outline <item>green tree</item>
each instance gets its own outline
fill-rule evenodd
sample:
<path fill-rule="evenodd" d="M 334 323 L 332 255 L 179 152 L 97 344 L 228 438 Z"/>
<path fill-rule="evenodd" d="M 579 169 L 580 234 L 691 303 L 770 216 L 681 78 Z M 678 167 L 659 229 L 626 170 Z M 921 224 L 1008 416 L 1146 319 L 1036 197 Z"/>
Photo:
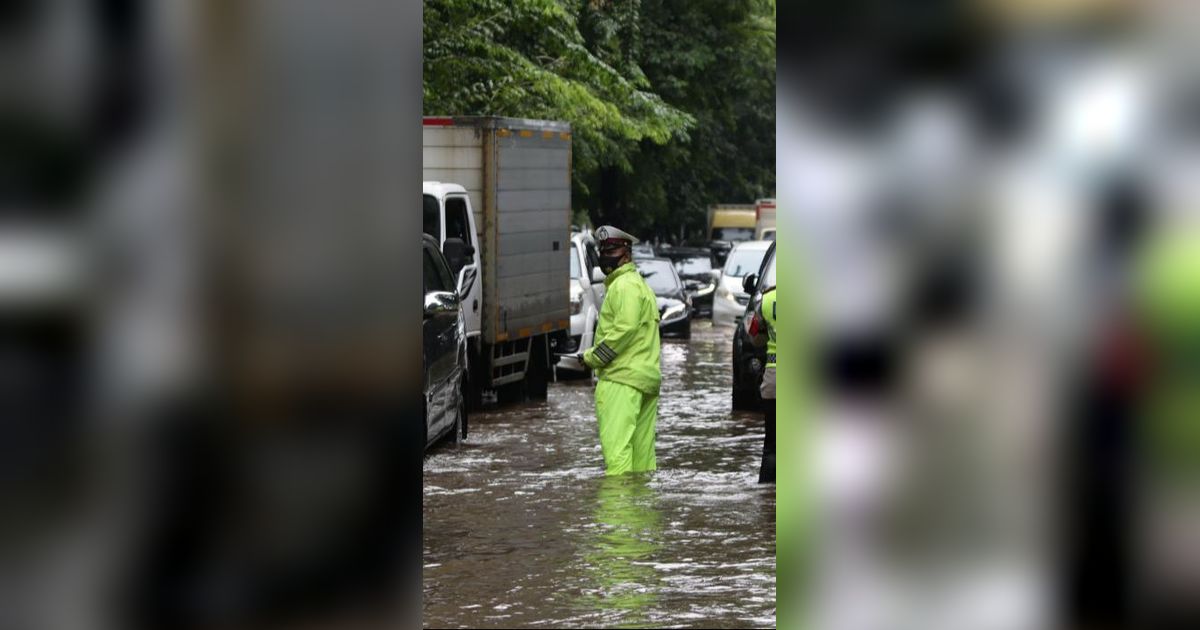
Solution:
<path fill-rule="evenodd" d="M 426 114 L 504 115 L 569 121 L 574 126 L 574 205 L 587 210 L 594 224 L 616 223 L 642 235 L 669 238 L 703 233 L 707 205 L 719 202 L 744 202 L 774 194 L 775 2 L 769 0 L 426 0 L 424 12 L 424 93 Z"/>
<path fill-rule="evenodd" d="M 624 214 L 644 222 L 636 228 L 667 238 L 701 235 L 706 227 L 706 206 L 720 202 L 749 202 L 775 193 L 775 21 L 774 2 L 760 0 L 641 0 L 641 68 L 664 101 L 693 115 L 696 121 L 685 140 L 664 145 L 641 144 L 633 159 L 632 179 L 627 173 L 610 174 L 625 206 Z"/>
<path fill-rule="evenodd" d="M 631 155 L 642 141 L 657 144 L 685 138 L 693 117 L 669 105 L 649 89 L 648 81 L 634 63 L 611 64 L 588 47 L 579 30 L 579 12 L 586 7 L 557 0 L 427 0 L 424 5 L 424 110 L 426 114 L 493 115 L 564 120 L 573 125 L 573 156 L 577 190 L 587 194 L 581 176 L 602 167 L 632 168 Z"/>

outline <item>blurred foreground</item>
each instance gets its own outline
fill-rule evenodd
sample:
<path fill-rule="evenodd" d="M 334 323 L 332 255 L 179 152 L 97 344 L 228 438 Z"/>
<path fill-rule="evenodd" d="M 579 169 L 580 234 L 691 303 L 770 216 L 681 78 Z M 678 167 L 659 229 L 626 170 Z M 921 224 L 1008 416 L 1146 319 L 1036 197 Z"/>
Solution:
<path fill-rule="evenodd" d="M 810 356 L 820 384 L 817 400 L 785 400 L 813 460 L 795 463 L 791 483 L 816 490 L 811 513 L 780 497 L 781 574 L 795 565 L 809 580 L 786 581 L 792 623 L 808 616 L 821 628 L 1045 628 L 1196 627 L 1200 558 L 1197 477 L 1200 467 L 1200 207 L 1195 169 L 1200 143 L 1195 111 L 1200 79 L 1194 68 L 1198 7 L 1190 2 L 1093 2 L 810 4 L 811 14 L 782 20 L 793 35 L 781 43 L 778 118 L 779 241 L 796 246 L 782 259 L 785 308 L 816 319 L 814 336 L 780 334 L 788 356 Z M 789 538 L 798 520 L 816 527 L 812 541 Z M 781 383 L 803 375 L 781 368 Z M 799 485 L 815 472 L 815 486 Z"/>

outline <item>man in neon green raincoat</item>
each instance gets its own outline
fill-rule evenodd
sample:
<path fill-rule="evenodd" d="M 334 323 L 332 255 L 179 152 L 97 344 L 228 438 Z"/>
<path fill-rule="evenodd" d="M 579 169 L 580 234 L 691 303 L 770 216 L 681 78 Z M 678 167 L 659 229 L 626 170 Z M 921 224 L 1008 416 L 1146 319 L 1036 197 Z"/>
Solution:
<path fill-rule="evenodd" d="M 751 339 L 755 346 L 761 346 L 764 342 L 767 347 L 766 364 L 760 389 L 763 406 L 765 427 L 764 444 L 760 468 L 759 483 L 774 483 L 776 475 L 775 431 L 776 419 L 776 369 L 777 365 L 776 318 L 776 287 L 768 287 L 764 291 L 751 323 Z"/>
<path fill-rule="evenodd" d="M 605 275 L 606 292 L 600 314 L 593 347 L 584 352 L 583 360 L 598 376 L 595 399 L 599 433 L 607 476 L 656 470 L 655 442 L 657 415 L 661 379 L 660 358 L 659 315 L 656 297 L 632 262 L 631 249 L 638 239 L 612 226 L 602 226 L 596 232 L 600 254 L 600 266 Z"/>

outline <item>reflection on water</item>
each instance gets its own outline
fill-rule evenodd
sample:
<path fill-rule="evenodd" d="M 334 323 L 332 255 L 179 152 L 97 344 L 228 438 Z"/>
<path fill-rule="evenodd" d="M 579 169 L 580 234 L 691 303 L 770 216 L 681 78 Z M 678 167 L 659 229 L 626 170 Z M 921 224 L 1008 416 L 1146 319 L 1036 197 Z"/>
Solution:
<path fill-rule="evenodd" d="M 649 474 L 605 478 L 595 422 L 591 382 L 569 381 L 552 384 L 548 401 L 488 410 L 471 417 L 471 437 L 461 446 L 444 445 L 431 450 L 424 463 L 424 624 L 429 627 L 772 627 L 775 623 L 775 488 L 756 483 L 762 443 L 762 420 L 760 414 L 730 412 L 731 329 L 697 323 L 690 342 L 665 342 L 657 446 L 659 470 Z"/>
<path fill-rule="evenodd" d="M 598 526 L 593 533 L 593 538 L 584 543 L 583 565 L 593 587 L 585 589 L 581 606 L 605 613 L 617 613 L 615 621 L 618 627 L 652 627 L 647 614 L 658 601 L 659 589 L 658 570 L 653 561 L 662 542 L 661 516 L 656 507 L 654 490 L 647 485 L 648 475 L 630 475 L 602 478 L 597 489 L 595 507 L 595 522 Z"/>

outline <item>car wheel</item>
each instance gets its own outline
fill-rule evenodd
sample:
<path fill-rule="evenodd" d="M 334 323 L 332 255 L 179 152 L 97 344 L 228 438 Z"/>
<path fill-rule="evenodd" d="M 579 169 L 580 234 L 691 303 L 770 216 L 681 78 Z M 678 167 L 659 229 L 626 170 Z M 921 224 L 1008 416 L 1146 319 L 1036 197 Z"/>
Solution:
<path fill-rule="evenodd" d="M 467 386 L 464 381 L 463 388 L 464 391 L 459 404 L 460 408 L 459 415 L 460 419 L 461 439 L 464 440 L 468 437 L 468 430 L 469 410 L 467 405 L 466 394 L 465 390 Z"/>
<path fill-rule="evenodd" d="M 463 436 L 465 412 L 464 411 L 464 404 L 461 399 L 456 406 L 455 419 L 448 436 L 450 443 L 457 445 L 461 442 Z"/>
<path fill-rule="evenodd" d="M 423 403 L 422 421 L 420 429 L 422 452 L 423 453 L 427 451 L 429 442 L 428 425 L 428 412 L 427 403 Z"/>
<path fill-rule="evenodd" d="M 732 390 L 732 410 L 743 410 L 749 407 L 746 400 L 746 397 L 743 390 L 735 380 Z"/>

